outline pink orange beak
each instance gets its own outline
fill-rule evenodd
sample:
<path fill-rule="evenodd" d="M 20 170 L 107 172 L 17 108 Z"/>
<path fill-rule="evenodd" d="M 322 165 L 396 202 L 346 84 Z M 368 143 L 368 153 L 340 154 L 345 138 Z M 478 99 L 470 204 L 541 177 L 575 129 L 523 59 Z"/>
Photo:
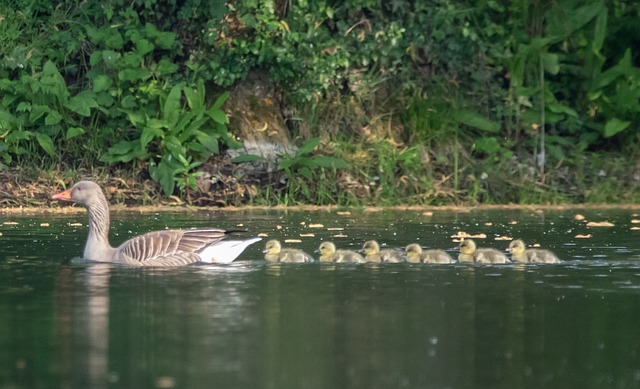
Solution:
<path fill-rule="evenodd" d="M 72 187 L 70 189 L 54 195 L 52 197 L 53 200 L 72 201 L 71 198 Z"/>

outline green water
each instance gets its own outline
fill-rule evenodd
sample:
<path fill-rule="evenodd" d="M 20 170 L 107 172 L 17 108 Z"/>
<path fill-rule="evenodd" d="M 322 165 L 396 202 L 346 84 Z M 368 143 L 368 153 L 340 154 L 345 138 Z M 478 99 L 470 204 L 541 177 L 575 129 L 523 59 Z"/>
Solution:
<path fill-rule="evenodd" d="M 0 388 L 397 388 L 640 388 L 640 231 L 631 230 L 633 211 L 580 211 L 590 220 L 614 222 L 615 228 L 589 228 L 572 217 L 577 211 L 511 211 L 435 212 L 432 217 L 409 211 L 367 213 L 355 211 L 348 217 L 331 212 L 243 212 L 172 214 L 112 214 L 112 242 L 116 244 L 135 234 L 167 227 L 214 226 L 229 229 L 245 228 L 280 239 L 297 238 L 303 242 L 288 244 L 312 253 L 323 239 L 331 239 L 341 248 L 359 248 L 365 240 L 374 238 L 392 248 L 417 241 L 426 247 L 454 248 L 451 235 L 459 231 L 488 234 L 477 243 L 503 249 L 510 242 L 493 240 L 497 236 L 512 236 L 553 249 L 565 263 L 549 265 L 469 265 L 367 264 L 363 265 L 301 264 L 267 264 L 261 260 L 263 243 L 252 246 L 233 265 L 209 265 L 170 269 L 140 269 L 78 262 L 86 236 L 86 227 L 69 225 L 78 221 L 86 225 L 85 215 L 32 217 L 0 216 Z M 576 234 L 592 234 L 591 239 L 575 239 Z"/>

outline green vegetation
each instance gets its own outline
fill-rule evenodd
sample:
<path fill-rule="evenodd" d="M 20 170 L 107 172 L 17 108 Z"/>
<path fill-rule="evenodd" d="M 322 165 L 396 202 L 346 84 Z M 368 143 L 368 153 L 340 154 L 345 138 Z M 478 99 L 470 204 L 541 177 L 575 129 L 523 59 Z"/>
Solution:
<path fill-rule="evenodd" d="M 98 175 L 123 174 L 156 182 L 156 191 L 190 200 L 206 194 L 199 182 L 213 161 L 236 165 L 265 163 L 260 156 L 243 155 L 231 162 L 223 157 L 224 150 L 241 146 L 224 110 L 230 92 L 253 72 L 262 72 L 276 88 L 278 106 L 299 149 L 281 154 L 274 171 L 259 177 L 238 177 L 206 187 L 223 193 L 216 202 L 266 204 L 390 204 L 637 202 L 640 168 L 636 163 L 640 141 L 640 23 L 640 4 L 634 1 L 609 0 L 464 1 L 460 0 L 412 1 L 237 1 L 223 2 L 138 0 L 76 1 L 11 0 L 0 4 L 0 174 L 46 170 L 48 176 L 65 180 L 75 176 L 74 172 L 94 171 Z"/>

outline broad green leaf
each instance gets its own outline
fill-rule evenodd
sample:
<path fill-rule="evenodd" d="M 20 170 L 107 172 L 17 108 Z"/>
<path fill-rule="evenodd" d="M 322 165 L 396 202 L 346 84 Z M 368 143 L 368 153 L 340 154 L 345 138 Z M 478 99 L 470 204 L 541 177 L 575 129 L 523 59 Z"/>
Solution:
<path fill-rule="evenodd" d="M 133 108 L 137 106 L 137 102 L 135 97 L 131 95 L 127 95 L 122 98 L 121 103 L 121 107 L 125 109 L 129 109 Z"/>
<path fill-rule="evenodd" d="M 13 124 L 17 123 L 17 118 L 13 115 L 8 112 L 0 110 L 0 124 Z"/>
<path fill-rule="evenodd" d="M 180 116 L 181 110 L 182 85 L 175 85 L 170 91 L 167 96 L 163 109 L 163 118 L 167 123 L 169 128 L 175 127 L 177 123 Z"/>
<path fill-rule="evenodd" d="M 206 149 L 215 154 L 219 153 L 219 147 L 217 137 L 211 136 L 205 133 L 200 131 L 196 131 L 196 138 L 200 144 L 202 144 Z"/>
<path fill-rule="evenodd" d="M 54 125 L 60 123 L 62 120 L 62 116 L 58 111 L 54 110 L 53 110 L 49 112 L 45 118 L 45 125 Z"/>
<path fill-rule="evenodd" d="M 156 26 L 154 24 L 150 23 L 146 23 L 145 26 L 145 33 L 149 38 L 153 38 L 157 37 L 160 32 Z"/>
<path fill-rule="evenodd" d="M 55 63 L 50 60 L 48 60 L 43 67 L 43 75 L 49 76 L 54 75 L 60 75 L 60 74 L 55 64 Z"/>
<path fill-rule="evenodd" d="M 299 170 L 299 174 L 300 174 L 305 178 L 309 180 L 311 180 L 313 177 L 312 171 L 308 168 L 306 167 L 304 167 Z"/>
<path fill-rule="evenodd" d="M 171 49 L 174 44 L 176 40 L 176 33 L 174 32 L 159 32 L 155 41 L 157 45 L 161 48 L 166 50 Z"/>
<path fill-rule="evenodd" d="M 3 98 L 2 99 L 2 103 L 1 105 L 5 107 L 9 107 L 11 105 L 17 100 L 21 97 L 17 94 L 5 93 Z"/>
<path fill-rule="evenodd" d="M 67 131 L 66 135 L 66 139 L 68 140 L 83 134 L 85 133 L 85 130 L 83 128 L 77 127 L 70 127 Z"/>
<path fill-rule="evenodd" d="M 221 124 L 225 124 L 229 123 L 229 120 L 225 112 L 219 109 L 212 109 L 208 111 L 208 113 L 212 120 L 213 120 L 217 123 Z"/>
<path fill-rule="evenodd" d="M 111 114 L 107 109 L 107 108 L 112 107 L 115 103 L 115 101 L 113 97 L 107 92 L 100 92 L 96 94 L 96 101 L 99 105 L 97 109 L 104 113 L 107 116 L 111 116 Z"/>
<path fill-rule="evenodd" d="M 495 137 L 487 137 L 485 138 L 481 138 L 477 140 L 474 146 L 475 150 L 489 154 L 495 154 L 503 148 Z"/>
<path fill-rule="evenodd" d="M 148 69 L 140 68 L 128 68 L 119 72 L 118 75 L 119 78 L 124 81 L 131 81 L 146 80 L 151 77 L 151 73 Z"/>
<path fill-rule="evenodd" d="M 141 55 L 145 55 L 152 52 L 154 49 L 154 45 L 146 39 L 136 39 L 134 43 L 136 47 L 136 52 Z"/>
<path fill-rule="evenodd" d="M 103 50 L 102 53 L 102 59 L 105 64 L 108 68 L 114 67 L 117 61 L 118 55 L 115 51 L 109 50 Z"/>
<path fill-rule="evenodd" d="M 500 124 L 496 122 L 492 121 L 481 115 L 477 113 L 472 111 L 465 110 L 458 113 L 458 120 L 460 123 L 470 127 L 479 129 L 483 131 L 488 132 L 494 133 L 499 132 L 500 128 Z"/>
<path fill-rule="evenodd" d="M 230 96 L 230 92 L 226 91 L 223 93 L 217 98 L 212 107 L 212 109 L 220 109 L 221 107 L 227 100 Z"/>
<path fill-rule="evenodd" d="M 549 36 L 551 37 L 545 37 L 533 38 L 528 44 L 524 45 L 522 50 L 525 54 L 526 58 L 537 59 L 539 55 L 541 55 L 547 52 L 549 46 L 554 43 L 560 39 L 557 37 Z"/>
<path fill-rule="evenodd" d="M 113 163 L 114 162 L 122 162 L 127 163 L 134 159 L 146 160 L 149 156 L 147 151 L 137 146 L 137 144 L 131 141 L 121 141 L 115 145 L 110 148 L 107 154 L 102 155 L 100 159 L 103 162 Z"/>
<path fill-rule="evenodd" d="M 122 37 L 118 31 L 114 29 L 111 29 L 110 32 L 109 36 L 105 39 L 105 44 L 108 48 L 116 50 L 120 50 L 123 48 L 124 42 Z"/>
<path fill-rule="evenodd" d="M 84 27 L 86 28 L 87 36 L 88 37 L 90 42 L 94 44 L 99 44 L 103 42 L 104 38 L 104 31 L 106 31 L 102 29 L 98 29 L 88 25 L 88 26 Z"/>
<path fill-rule="evenodd" d="M 542 54 L 543 65 L 546 72 L 553 75 L 557 75 L 560 69 L 559 56 L 556 54 L 546 52 Z"/>
<path fill-rule="evenodd" d="M 297 150 L 296 155 L 302 156 L 311 153 L 319 144 L 321 140 L 319 137 L 315 137 L 308 140 Z"/>
<path fill-rule="evenodd" d="M 173 63 L 165 58 L 162 58 L 158 63 L 157 69 L 156 70 L 158 74 L 163 75 L 168 75 L 176 73 L 176 72 L 179 68 L 178 64 Z"/>
<path fill-rule="evenodd" d="M 602 89 L 597 89 L 599 90 L 593 91 L 588 93 L 587 96 L 590 101 L 594 101 L 598 99 L 602 94 L 603 93 Z"/>
<path fill-rule="evenodd" d="M 603 72 L 594 80 L 591 88 L 591 92 L 594 92 L 609 85 L 619 77 L 633 73 L 634 68 L 631 61 L 631 53 L 630 49 L 627 49 L 622 59 L 615 65 Z"/>
<path fill-rule="evenodd" d="M 109 148 L 109 154 L 120 155 L 125 154 L 132 150 L 133 148 L 132 142 L 128 141 L 120 141 L 114 145 Z"/>
<path fill-rule="evenodd" d="M 168 161 L 162 160 L 157 166 L 153 166 L 153 169 L 150 169 L 151 176 L 155 181 L 160 183 L 166 196 L 172 195 L 175 188 L 175 181 L 174 177 L 175 173 L 175 168 L 170 165 Z"/>
<path fill-rule="evenodd" d="M 7 135 L 5 139 L 11 143 L 17 143 L 18 141 L 31 139 L 31 138 L 33 134 L 31 131 L 19 130 L 13 130 Z"/>
<path fill-rule="evenodd" d="M 294 160 L 290 158 L 288 158 L 281 160 L 278 164 L 277 169 L 280 170 L 285 170 L 285 171 L 289 169 L 293 166 L 294 162 Z"/>
<path fill-rule="evenodd" d="M 48 106 L 44 105 L 34 105 L 31 107 L 31 111 L 29 117 L 29 122 L 34 123 L 46 113 L 50 113 L 50 109 Z"/>
<path fill-rule="evenodd" d="M 172 154 L 176 155 L 181 154 L 185 154 L 186 152 L 185 148 L 178 138 L 170 135 L 171 136 L 166 136 L 163 140 L 162 145 L 167 148 L 170 152 Z"/>
<path fill-rule="evenodd" d="M 185 128 L 181 128 L 182 132 L 179 137 L 183 141 L 185 141 L 196 134 L 196 131 L 201 131 L 211 136 L 217 135 L 215 132 L 211 131 L 207 128 L 202 128 L 204 124 L 208 122 L 208 118 L 204 117 L 204 118 L 194 120 Z M 179 122 L 182 123 L 182 120 Z"/>
<path fill-rule="evenodd" d="M 104 75 L 98 75 L 93 81 L 93 92 L 98 93 L 98 92 L 107 91 L 112 86 L 113 82 L 108 76 Z"/>
<path fill-rule="evenodd" d="M 44 151 L 50 156 L 54 156 L 55 154 L 55 150 L 54 145 L 52 140 L 48 135 L 41 133 L 36 133 L 35 135 L 37 141 Z"/>
<path fill-rule="evenodd" d="M 592 42 L 592 46 L 595 52 L 599 52 L 602 48 L 606 36 L 606 32 L 608 13 L 605 6 L 604 12 L 600 12 L 596 18 L 594 30 L 594 37 Z"/>
<path fill-rule="evenodd" d="M 170 133 L 179 137 L 182 142 L 188 140 L 191 135 L 190 131 L 193 129 L 197 129 L 200 127 L 194 127 L 194 114 L 189 111 L 182 111 L 182 112 L 177 123 L 169 128 Z M 208 118 L 204 118 L 205 121 L 209 120 Z"/>
<path fill-rule="evenodd" d="M 140 137 L 140 143 L 142 148 L 144 149 L 153 139 L 157 137 L 161 138 L 163 135 L 163 131 L 159 128 L 155 128 L 147 126 L 143 129 L 141 136 Z"/>
<path fill-rule="evenodd" d="M 344 160 L 340 158 L 325 156 L 319 156 L 314 158 L 313 159 L 313 164 L 318 167 L 330 168 L 339 169 L 350 169 L 352 166 Z"/>
<path fill-rule="evenodd" d="M 156 129 L 165 129 L 169 128 L 169 123 L 165 120 L 164 120 L 152 118 L 148 120 L 147 119 L 146 126 L 149 127 Z"/>
<path fill-rule="evenodd" d="M 563 113 L 575 118 L 576 118 L 578 117 L 578 113 L 573 109 L 560 103 L 554 102 L 555 103 L 550 103 L 545 106 L 552 112 L 557 113 Z"/>
<path fill-rule="evenodd" d="M 75 96 L 71 98 L 66 106 L 69 109 L 85 117 L 91 116 L 91 108 L 98 108 L 98 105 L 95 99 L 95 96 L 93 92 L 88 90 L 84 90 Z"/>
<path fill-rule="evenodd" d="M 566 7 L 562 12 L 555 12 L 551 20 L 547 23 L 545 36 L 556 36 L 562 40 L 568 37 L 591 21 L 602 12 L 606 12 L 606 8 L 603 1 L 588 1 L 583 6 L 575 7 L 573 4 L 580 2 L 559 2 Z"/>
<path fill-rule="evenodd" d="M 203 155 L 210 156 L 212 153 L 209 151 L 201 144 L 197 141 L 187 142 L 187 149 L 188 149 L 190 153 Z"/>
<path fill-rule="evenodd" d="M 631 123 L 630 121 L 624 121 L 617 118 L 614 118 L 606 122 L 604 129 L 604 133 L 603 135 L 607 138 L 611 137 L 625 130 Z"/>
<path fill-rule="evenodd" d="M 102 51 L 98 50 L 96 50 L 90 55 L 90 59 L 89 64 L 93 67 L 94 67 L 99 64 L 103 57 Z"/>
<path fill-rule="evenodd" d="M 240 155 L 236 157 L 231 159 L 231 162 L 234 163 L 256 162 L 262 162 L 267 160 L 263 157 L 258 155 L 248 154 L 243 154 L 245 155 Z"/>
<path fill-rule="evenodd" d="M 204 84 L 200 83 L 197 89 L 192 88 L 188 87 L 184 87 L 183 89 L 189 108 L 194 112 L 201 115 L 204 108 L 204 89 L 199 87 Z"/>
<path fill-rule="evenodd" d="M 30 112 L 32 108 L 32 104 L 29 102 L 24 102 L 24 101 L 19 103 L 15 110 L 17 112 Z"/>

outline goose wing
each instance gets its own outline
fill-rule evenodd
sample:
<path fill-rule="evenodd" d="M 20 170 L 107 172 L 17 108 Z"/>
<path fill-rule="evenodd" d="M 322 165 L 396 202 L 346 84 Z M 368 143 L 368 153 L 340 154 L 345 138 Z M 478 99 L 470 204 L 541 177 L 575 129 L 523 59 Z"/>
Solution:
<path fill-rule="evenodd" d="M 176 230 L 165 230 L 152 232 L 130 239 L 117 248 L 117 261 L 134 265 L 153 266 L 178 266 L 201 261 L 200 253 L 210 246 L 222 240 L 227 236 L 225 230 L 211 229 Z"/>

